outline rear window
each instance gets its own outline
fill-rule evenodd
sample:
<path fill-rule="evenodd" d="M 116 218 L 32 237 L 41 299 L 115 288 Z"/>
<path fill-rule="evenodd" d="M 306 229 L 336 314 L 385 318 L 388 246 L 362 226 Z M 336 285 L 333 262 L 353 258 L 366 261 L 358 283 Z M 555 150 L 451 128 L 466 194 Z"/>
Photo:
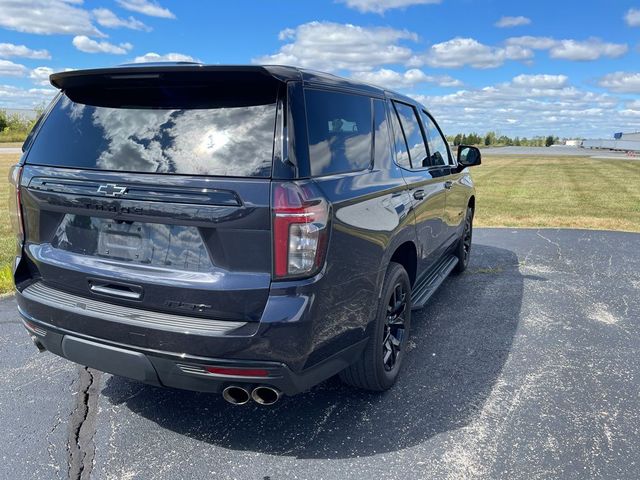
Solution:
<path fill-rule="evenodd" d="M 363 170 L 370 167 L 372 158 L 372 115 L 371 98 L 364 96 L 318 90 L 306 89 L 305 94 L 305 100 L 307 113 L 311 174 L 317 176 Z"/>
<path fill-rule="evenodd" d="M 162 91 L 162 101 L 155 102 L 159 94 L 146 92 L 108 92 L 102 97 L 87 95 L 62 95 L 42 126 L 29 152 L 27 163 L 41 165 L 132 172 L 247 177 L 269 177 L 271 172 L 276 114 L 276 92 L 237 100 L 230 98 L 215 99 L 207 98 L 203 108 L 191 97 L 184 100 L 168 88 Z M 134 105 L 136 94 L 139 98 L 154 99 L 154 102 L 138 102 L 139 106 Z"/>

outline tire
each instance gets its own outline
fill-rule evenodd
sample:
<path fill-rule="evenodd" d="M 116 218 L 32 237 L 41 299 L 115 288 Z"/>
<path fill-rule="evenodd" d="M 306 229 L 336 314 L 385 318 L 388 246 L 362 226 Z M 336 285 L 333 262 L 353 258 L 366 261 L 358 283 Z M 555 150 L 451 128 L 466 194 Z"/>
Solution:
<path fill-rule="evenodd" d="M 383 286 L 372 331 L 366 347 L 360 359 L 340 373 L 340 378 L 344 383 L 359 388 L 372 391 L 385 391 L 392 387 L 398 376 L 406 350 L 410 327 L 411 313 L 411 286 L 408 274 L 402 265 L 391 261 L 386 273 Z M 391 304 L 396 304 L 394 309 Z"/>
<path fill-rule="evenodd" d="M 466 212 L 464 225 L 462 234 L 459 240 L 454 253 L 458 259 L 458 262 L 453 271 L 455 274 L 459 274 L 465 271 L 469 264 L 471 251 L 473 230 L 473 220 L 474 212 L 472 208 L 468 207 Z"/>

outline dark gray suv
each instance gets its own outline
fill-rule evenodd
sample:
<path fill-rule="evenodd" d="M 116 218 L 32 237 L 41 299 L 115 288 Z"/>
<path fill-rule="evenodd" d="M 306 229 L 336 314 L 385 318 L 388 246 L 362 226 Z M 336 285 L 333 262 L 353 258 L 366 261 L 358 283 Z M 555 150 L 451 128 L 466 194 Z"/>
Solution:
<path fill-rule="evenodd" d="M 61 91 L 25 141 L 24 154 L 9 176 L 15 190 L 10 206 L 18 241 L 14 272 L 20 314 L 37 347 L 86 366 L 156 385 L 221 393 L 228 402 L 272 404 L 283 394 L 294 395 L 336 374 L 353 386 L 379 391 L 392 387 L 406 351 L 412 310 L 420 308 L 451 271 L 463 272 L 469 260 L 476 194 L 467 167 L 480 164 L 479 150 L 460 146 L 455 159 L 435 119 L 415 100 L 383 89 L 321 73 L 283 66 L 208 66 L 197 64 L 149 64 L 53 74 L 50 81 Z"/>

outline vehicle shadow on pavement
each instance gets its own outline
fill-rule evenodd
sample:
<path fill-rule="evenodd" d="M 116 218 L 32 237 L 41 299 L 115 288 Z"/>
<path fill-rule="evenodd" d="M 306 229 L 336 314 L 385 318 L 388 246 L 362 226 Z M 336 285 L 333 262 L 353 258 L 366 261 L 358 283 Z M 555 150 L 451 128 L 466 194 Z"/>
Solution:
<path fill-rule="evenodd" d="M 436 435 L 468 425 L 482 408 L 493 388 L 508 357 L 518 324 L 522 302 L 524 278 L 520 272 L 517 255 L 509 250 L 474 244 L 471 266 L 463 275 L 448 279 L 424 309 L 413 313 L 411 339 L 402 374 L 394 388 L 383 394 L 366 393 L 343 385 L 335 377 L 304 394 L 284 398 L 273 407 L 262 407 L 252 403 L 244 406 L 232 406 L 216 395 L 152 387 L 118 377 L 109 377 L 101 392 L 107 401 L 116 405 L 125 405 L 133 412 L 155 423 L 160 427 L 222 448 L 304 458 L 345 458 L 371 455 L 404 449 L 419 444 Z M 540 277 L 526 277 L 532 280 L 545 280 Z"/>

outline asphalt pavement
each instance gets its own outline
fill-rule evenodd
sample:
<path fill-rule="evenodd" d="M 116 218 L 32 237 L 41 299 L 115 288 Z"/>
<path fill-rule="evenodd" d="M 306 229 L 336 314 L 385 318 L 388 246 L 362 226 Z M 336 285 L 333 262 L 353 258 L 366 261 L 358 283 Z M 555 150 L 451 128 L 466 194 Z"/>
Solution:
<path fill-rule="evenodd" d="M 640 469 L 640 234 L 567 230 L 480 229 L 475 232 L 471 266 L 464 275 L 449 278 L 422 311 L 414 312 L 410 347 L 399 384 L 385 394 L 362 393 L 331 379 L 302 395 L 285 398 L 273 407 L 227 405 L 219 396 L 152 387 L 79 367 L 47 353 L 38 354 L 19 322 L 13 298 L 0 301 L 0 419 L 3 434 L 0 440 L 0 478 L 23 479 L 87 478 L 106 479 L 322 479 L 599 478 L 638 478 Z"/>

